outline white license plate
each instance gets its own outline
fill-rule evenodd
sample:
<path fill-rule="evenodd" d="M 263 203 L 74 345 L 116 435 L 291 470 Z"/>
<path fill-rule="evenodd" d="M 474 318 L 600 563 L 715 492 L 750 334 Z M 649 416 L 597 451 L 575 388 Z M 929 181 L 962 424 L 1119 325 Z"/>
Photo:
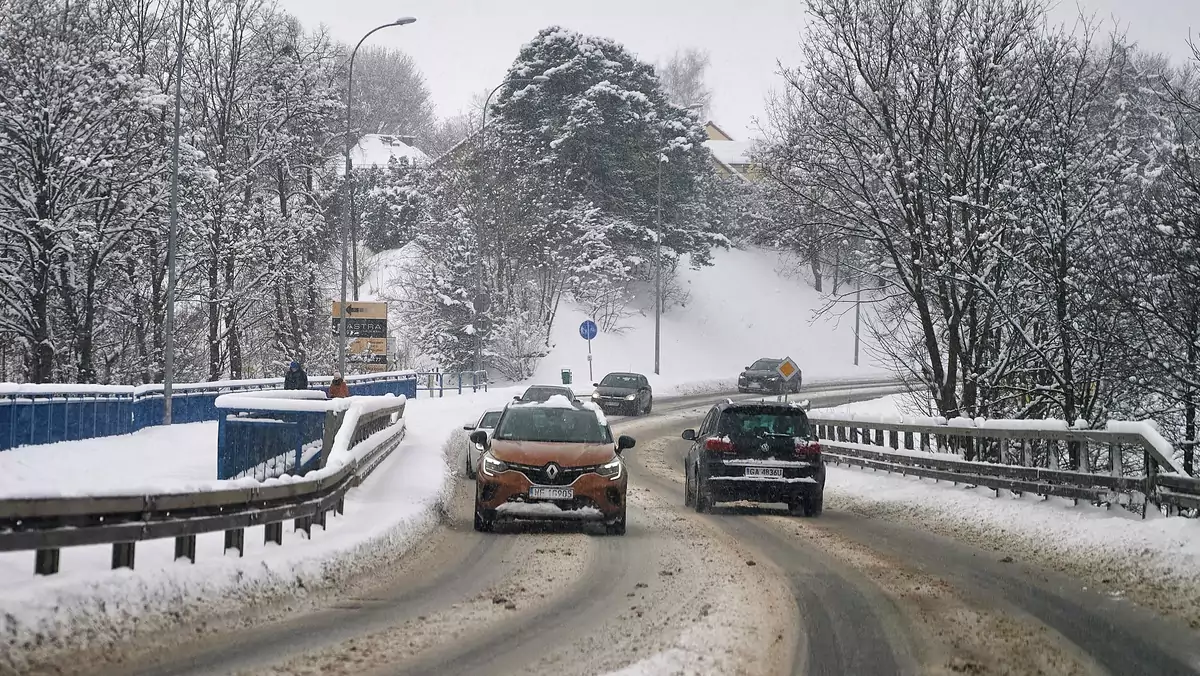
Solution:
<path fill-rule="evenodd" d="M 532 486 L 529 491 L 529 498 L 534 499 L 557 500 L 569 500 L 574 498 L 573 487 L 550 487 Z"/>
<path fill-rule="evenodd" d="M 762 386 L 762 384 L 757 382 L 753 382 L 748 384 L 748 389 L 760 389 Z"/>
<path fill-rule="evenodd" d="M 771 467 L 746 467 L 745 472 L 745 477 L 760 478 L 783 478 L 783 469 Z"/>

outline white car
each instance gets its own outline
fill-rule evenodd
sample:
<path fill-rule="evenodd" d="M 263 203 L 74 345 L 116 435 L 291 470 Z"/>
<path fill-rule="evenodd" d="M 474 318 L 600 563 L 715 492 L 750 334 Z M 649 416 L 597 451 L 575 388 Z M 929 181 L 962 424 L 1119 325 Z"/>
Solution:
<path fill-rule="evenodd" d="M 495 428 L 503 412 L 502 408 L 484 411 L 476 423 L 464 425 L 463 429 L 468 432 L 468 436 L 475 431 L 483 431 L 490 435 Z M 468 440 L 465 455 L 465 474 L 468 479 L 476 479 L 476 467 L 483 450 L 481 446 Z"/>

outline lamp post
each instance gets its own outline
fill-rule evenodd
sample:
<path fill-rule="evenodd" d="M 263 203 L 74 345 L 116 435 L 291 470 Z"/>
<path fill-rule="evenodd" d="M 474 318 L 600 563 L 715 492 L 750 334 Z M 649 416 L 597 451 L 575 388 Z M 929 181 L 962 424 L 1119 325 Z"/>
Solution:
<path fill-rule="evenodd" d="M 662 165 L 669 160 L 664 152 L 659 152 L 656 164 L 656 270 L 655 323 L 654 370 L 655 375 L 660 375 L 661 316 L 663 302 L 662 293 L 662 256 L 661 252 L 662 236 Z M 688 111 L 699 112 L 703 110 L 703 104 L 693 104 L 686 107 Z"/>
<path fill-rule="evenodd" d="M 365 34 L 359 41 L 352 52 L 349 63 L 346 99 L 346 117 L 344 151 L 345 167 L 344 177 L 345 197 L 342 205 L 341 242 L 341 258 L 339 328 L 339 350 L 338 357 L 339 373 L 346 374 L 346 351 L 347 347 L 345 322 L 346 316 L 347 295 L 348 229 L 350 217 L 350 202 L 352 198 L 351 129 L 353 67 L 357 51 L 366 39 L 376 32 L 385 28 L 410 24 L 417 20 L 413 17 L 402 17 L 392 22 L 378 26 Z"/>
<path fill-rule="evenodd" d="M 481 128 L 479 132 L 481 152 L 486 153 L 486 129 L 487 115 L 491 97 L 500 89 L 508 85 L 527 83 L 546 83 L 550 78 L 544 75 L 537 75 L 529 78 L 510 78 L 502 82 L 492 89 L 486 97 L 482 112 Z M 475 280 L 476 284 L 475 295 L 476 299 L 474 306 L 477 314 L 487 308 L 482 299 L 482 271 L 480 261 L 476 261 L 475 270 Z M 478 373 L 482 371 L 482 335 L 477 324 L 475 330 L 475 343 L 474 370 L 478 379 Z M 481 177 L 481 184 L 477 199 L 477 217 L 482 211 L 483 204 L 482 187 L 483 180 Z"/>
<path fill-rule="evenodd" d="M 174 129 L 171 160 L 172 164 L 170 195 L 167 264 L 168 272 L 164 345 L 164 364 L 163 393 L 164 399 L 163 422 L 166 426 L 172 424 L 173 412 L 175 300 L 176 296 L 176 264 L 178 217 L 179 156 L 181 125 L 181 88 L 187 6 L 187 0 L 180 0 L 177 51 L 175 70 Z"/>
<path fill-rule="evenodd" d="M 661 172 L 662 164 L 667 161 L 665 154 L 660 153 L 656 165 L 656 182 L 657 186 L 656 209 L 656 281 L 654 371 L 656 375 L 660 375 L 661 314 L 662 306 L 662 255 L 661 251 L 662 237 L 662 177 Z"/>

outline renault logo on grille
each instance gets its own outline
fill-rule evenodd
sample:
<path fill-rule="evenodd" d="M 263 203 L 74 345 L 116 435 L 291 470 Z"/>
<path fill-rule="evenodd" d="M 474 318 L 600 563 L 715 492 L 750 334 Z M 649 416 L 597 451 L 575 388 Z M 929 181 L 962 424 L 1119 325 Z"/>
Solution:
<path fill-rule="evenodd" d="M 553 482 L 559 475 L 561 471 L 559 467 L 553 463 L 549 463 L 544 470 L 547 477 Z"/>

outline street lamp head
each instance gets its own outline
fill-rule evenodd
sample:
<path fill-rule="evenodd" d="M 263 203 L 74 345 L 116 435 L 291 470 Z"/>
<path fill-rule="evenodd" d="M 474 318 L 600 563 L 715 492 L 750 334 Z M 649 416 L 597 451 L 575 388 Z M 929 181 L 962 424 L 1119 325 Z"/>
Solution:
<path fill-rule="evenodd" d="M 394 21 L 391 25 L 401 26 L 411 24 L 418 20 L 414 17 L 408 16 L 406 17 L 402 17 Z"/>

